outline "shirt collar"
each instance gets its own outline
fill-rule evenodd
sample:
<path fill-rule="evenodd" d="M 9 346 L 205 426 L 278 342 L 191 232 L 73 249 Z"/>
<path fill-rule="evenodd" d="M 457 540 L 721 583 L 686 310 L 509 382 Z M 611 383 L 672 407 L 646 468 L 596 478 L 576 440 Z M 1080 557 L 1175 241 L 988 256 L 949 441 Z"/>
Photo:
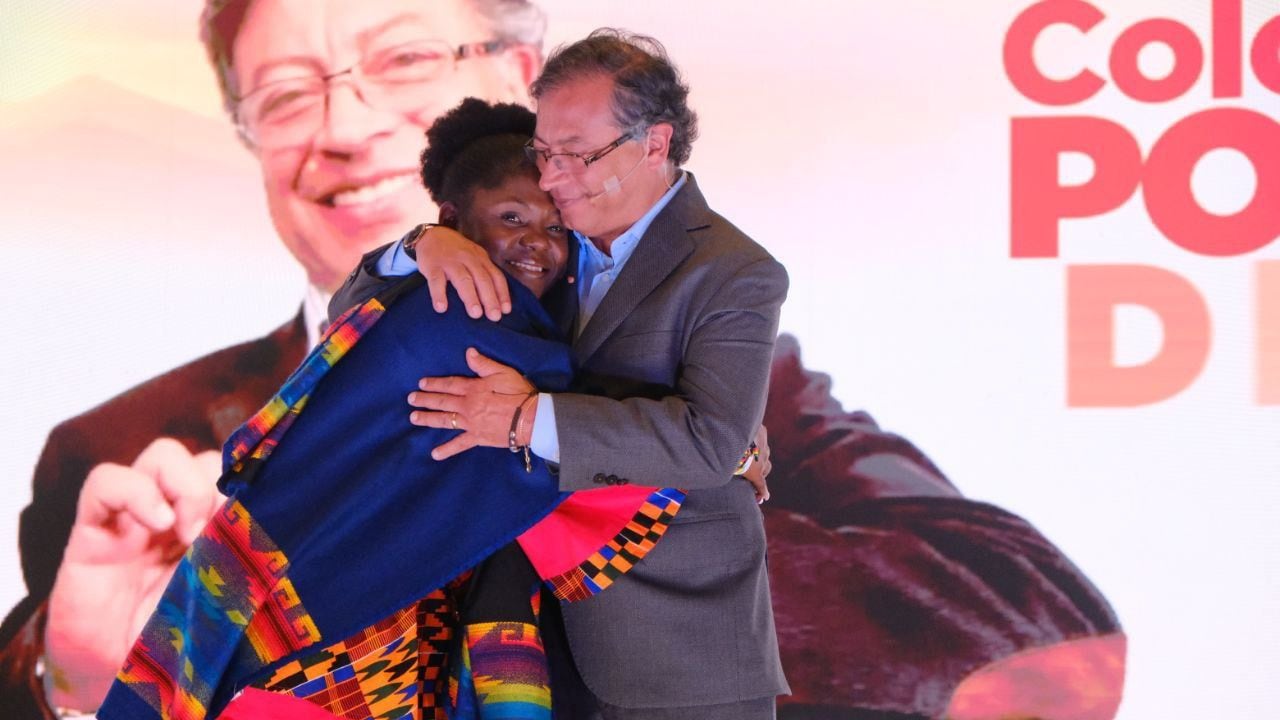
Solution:
<path fill-rule="evenodd" d="M 328 320 L 328 306 L 333 294 L 323 291 L 313 284 L 308 283 L 303 302 L 303 314 L 304 324 L 307 334 L 308 347 L 313 347 L 319 340 L 322 326 L 327 326 Z"/>
<path fill-rule="evenodd" d="M 677 180 L 661 198 L 638 220 L 610 244 L 611 255 L 607 255 L 598 249 L 590 239 L 580 233 L 574 232 L 582 250 L 580 275 L 587 275 L 612 268 L 620 271 L 657 215 L 668 205 L 671 200 L 686 183 L 687 173 L 681 171 Z"/>

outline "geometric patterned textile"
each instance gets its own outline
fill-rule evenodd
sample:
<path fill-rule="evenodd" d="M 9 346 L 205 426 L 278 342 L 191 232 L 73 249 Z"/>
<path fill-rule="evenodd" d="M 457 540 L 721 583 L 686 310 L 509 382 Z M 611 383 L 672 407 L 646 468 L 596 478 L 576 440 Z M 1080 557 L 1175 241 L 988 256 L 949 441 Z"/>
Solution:
<path fill-rule="evenodd" d="M 329 325 L 316 346 L 284 383 L 279 391 L 252 417 L 233 433 L 224 445 L 224 465 L 238 472 L 245 469 L 245 464 L 251 461 L 263 462 L 270 454 L 306 404 L 311 392 L 320 380 L 385 312 L 384 304 L 377 296 L 360 305 L 350 308 Z"/>
<path fill-rule="evenodd" d="M 608 587 L 649 553 L 668 528 L 686 496 L 683 491 L 672 488 L 656 489 L 636 512 L 632 520 L 602 547 L 577 566 L 563 573 L 544 580 L 559 600 L 569 602 L 587 599 Z M 594 492 L 609 492 L 607 488 Z"/>
<path fill-rule="evenodd" d="M 391 637 L 385 621 L 448 583 L 540 520 L 566 497 L 543 461 L 528 470 L 506 449 L 478 448 L 445 461 L 432 461 L 430 451 L 457 432 L 411 425 L 403 400 L 421 376 L 466 374 L 465 350 L 470 347 L 516 368 L 539 387 L 554 392 L 567 388 L 572 372 L 571 355 L 544 309 L 524 286 L 512 286 L 513 311 L 497 323 L 469 319 L 462 307 L 435 314 L 423 279 L 417 275 L 392 284 L 335 323 L 272 400 L 224 444 L 224 471 L 218 487 L 233 498 L 191 547 L 98 712 L 101 719 L 160 717 L 198 720 L 221 713 L 239 692 L 267 678 L 295 677 L 292 689 L 320 703 L 359 715 L 363 705 L 373 717 L 394 717 L 397 710 L 427 705 L 418 683 L 429 672 L 441 676 L 441 660 L 423 664 L 413 651 L 423 644 L 413 633 Z M 345 638 L 356 642 L 343 650 L 347 663 L 332 656 L 320 678 L 308 678 L 303 665 L 280 677 L 280 666 L 299 662 Z M 362 628 L 378 628 L 361 645 Z"/>
<path fill-rule="evenodd" d="M 516 718 L 524 720 L 551 720 L 551 697 L 546 657 L 537 626 L 520 622 L 487 622 L 466 625 L 463 661 L 474 688 L 476 716 L 481 720 Z"/>
<path fill-rule="evenodd" d="M 419 718 L 418 636 L 417 607 L 416 603 L 397 612 L 353 637 L 277 668 L 269 677 L 253 684 L 269 691 L 287 693 L 317 705 L 335 715 L 349 720 Z"/>
<path fill-rule="evenodd" d="M 458 595 L 458 589 L 471 577 L 469 571 L 448 585 L 444 591 L 435 591 L 418 603 L 419 675 L 419 694 L 422 720 L 449 720 L 445 710 L 448 705 L 448 660 L 455 647 L 457 616 L 454 600 Z"/>
<path fill-rule="evenodd" d="M 117 676 L 119 683 L 130 689 L 161 717 L 182 720 L 203 718 L 215 692 L 222 669 L 235 658 L 246 668 L 259 668 L 276 659 L 315 642 L 320 635 L 286 575 L 288 561 L 262 529 L 256 526 L 245 508 L 233 498 L 213 518 L 179 564 L 173 580 Z"/>
<path fill-rule="evenodd" d="M 285 693 L 312 703 L 332 714 L 350 720 L 411 718 L 415 720 L 448 720 L 445 709 L 447 660 L 455 635 L 456 617 L 454 595 L 470 576 L 468 572 L 445 588 L 433 591 L 424 598 L 351 637 L 280 666 L 267 677 L 255 682 L 254 686 L 270 692 Z"/>

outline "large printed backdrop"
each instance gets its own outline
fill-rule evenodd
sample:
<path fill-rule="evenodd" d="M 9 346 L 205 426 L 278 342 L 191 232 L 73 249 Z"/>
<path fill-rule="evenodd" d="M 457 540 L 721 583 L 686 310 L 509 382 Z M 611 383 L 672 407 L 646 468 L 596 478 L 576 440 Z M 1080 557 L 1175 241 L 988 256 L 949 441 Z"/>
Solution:
<path fill-rule="evenodd" d="M 807 365 L 832 375 L 835 395 L 923 447 L 966 493 L 1026 516 L 1067 553 L 1111 600 L 1131 639 L 1123 717 L 1270 717 L 1280 708 L 1277 602 L 1280 493 L 1280 254 L 1275 147 L 1280 147 L 1277 3 L 1248 0 L 1232 33 L 1230 1 L 1048 3 L 1066 13 L 1039 33 L 1028 2 L 791 2 L 752 12 L 726 2 L 547 3 L 550 46 L 611 24 L 657 35 L 687 72 L 704 128 L 690 163 L 713 206 L 767 246 L 792 273 L 782 329 L 798 336 Z M 0 9 L 0 246 L 6 270 L 0 300 L 8 311 L 7 356 L 0 386 L 6 498 L 0 506 L 0 538 L 13 538 L 43 437 L 53 425 L 169 367 L 235 341 L 258 336 L 295 311 L 305 278 L 269 227 L 255 163 L 230 132 L 194 33 L 198 1 L 15 1 Z M 0 555 L 0 604 L 7 608 L 24 593 L 14 541 Z M 1097 75 L 1095 92 L 1054 96 L 1063 81 L 1087 69 Z M 1195 129 L 1174 131 L 1183 120 L 1226 108 Z M 1171 79 L 1160 98 L 1139 76 Z M 1047 228 L 1057 229 L 1056 249 L 1034 245 Z M 1142 22 L 1156 16 L 1176 20 L 1187 32 Z M 1142 48 L 1143 32 L 1174 39 Z M 1187 211 L 1179 181 L 1203 211 Z M 1195 236 L 1196 218 L 1220 234 Z"/>

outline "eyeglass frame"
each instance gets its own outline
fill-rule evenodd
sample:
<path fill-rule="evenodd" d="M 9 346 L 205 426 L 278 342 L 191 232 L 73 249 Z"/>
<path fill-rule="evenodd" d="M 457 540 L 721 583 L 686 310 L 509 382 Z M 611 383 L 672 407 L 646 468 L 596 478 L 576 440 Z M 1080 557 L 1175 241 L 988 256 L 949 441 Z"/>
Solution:
<path fill-rule="evenodd" d="M 526 155 L 540 170 L 548 164 L 552 164 L 552 158 L 561 156 L 576 158 L 583 163 L 583 170 L 604 157 L 628 141 L 635 139 L 639 129 L 632 128 L 610 143 L 599 149 L 585 153 L 567 152 L 551 152 L 549 148 L 545 150 L 535 147 L 533 138 L 525 143 L 524 148 Z M 538 166 L 539 157 L 543 162 L 542 166 Z M 568 169 L 557 166 L 562 172 Z"/>
<path fill-rule="evenodd" d="M 242 103 L 262 91 L 282 83 L 303 80 L 316 81 L 322 83 L 325 89 L 322 97 L 327 100 L 334 79 L 347 75 L 351 76 L 357 89 L 363 88 L 362 82 L 370 82 L 360 71 L 360 67 L 368 58 L 363 56 L 356 62 L 342 70 L 327 74 L 283 78 L 262 84 L 245 94 L 233 98 L 234 123 L 239 134 L 254 147 L 260 145 L 244 120 L 240 111 Z M 428 42 L 439 43 L 450 51 L 450 63 L 449 70 L 438 77 L 442 77 L 456 70 L 457 62 L 466 59 L 488 57 L 494 55 L 514 46 L 513 42 L 501 39 L 474 42 L 451 46 L 446 41 L 432 38 L 423 38 L 391 46 L 388 50 Z M 369 104 L 361 92 L 360 97 L 365 103 Z"/>

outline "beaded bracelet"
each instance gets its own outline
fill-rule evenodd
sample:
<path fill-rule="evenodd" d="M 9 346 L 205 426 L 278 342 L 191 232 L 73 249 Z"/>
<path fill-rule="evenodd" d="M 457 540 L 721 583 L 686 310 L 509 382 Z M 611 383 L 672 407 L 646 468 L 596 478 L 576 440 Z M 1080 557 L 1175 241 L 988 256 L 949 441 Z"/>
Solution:
<path fill-rule="evenodd" d="M 530 453 L 528 445 L 518 445 L 517 439 L 521 426 L 523 406 L 532 398 L 538 395 L 539 391 L 535 388 L 526 395 L 520 402 L 514 412 L 508 436 L 508 449 L 513 453 L 523 452 L 526 472 L 532 473 L 532 466 Z"/>

